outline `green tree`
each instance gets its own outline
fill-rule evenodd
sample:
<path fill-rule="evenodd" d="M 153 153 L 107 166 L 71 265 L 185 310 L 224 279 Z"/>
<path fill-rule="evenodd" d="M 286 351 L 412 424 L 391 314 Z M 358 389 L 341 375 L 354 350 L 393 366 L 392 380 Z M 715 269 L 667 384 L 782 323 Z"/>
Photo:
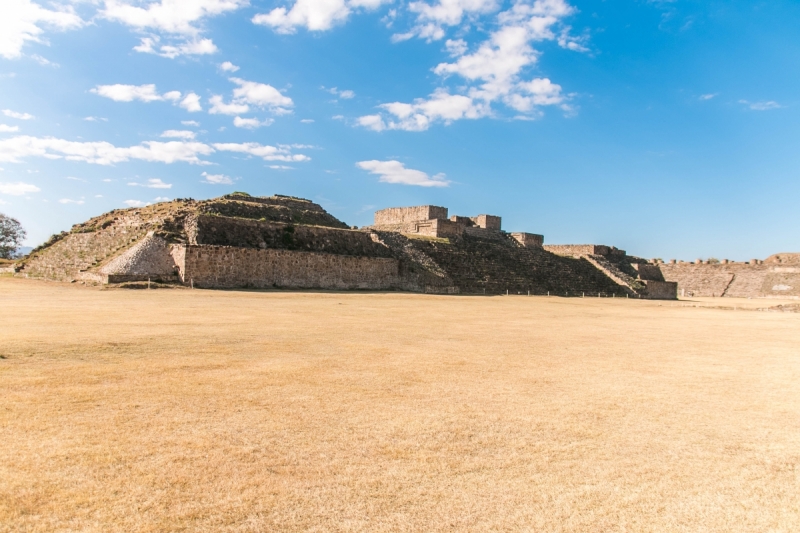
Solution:
<path fill-rule="evenodd" d="M 0 258 L 9 259 L 13 258 L 17 249 L 22 243 L 26 236 L 26 232 L 22 227 L 19 221 L 0 212 Z"/>

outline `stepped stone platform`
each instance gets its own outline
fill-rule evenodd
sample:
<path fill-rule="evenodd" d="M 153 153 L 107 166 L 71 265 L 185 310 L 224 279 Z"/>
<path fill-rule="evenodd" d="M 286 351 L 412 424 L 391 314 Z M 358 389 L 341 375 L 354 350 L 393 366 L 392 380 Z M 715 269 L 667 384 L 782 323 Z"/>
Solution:
<path fill-rule="evenodd" d="M 678 283 L 678 293 L 683 296 L 766 298 L 781 298 L 800 299 L 800 254 L 780 253 L 763 260 L 754 259 L 747 262 L 733 262 L 725 260 L 717 262 L 699 261 L 691 263 L 673 261 L 659 265 L 666 280 Z"/>
<path fill-rule="evenodd" d="M 503 231 L 501 217 L 493 215 L 449 216 L 447 207 L 419 206 L 376 211 L 374 226 L 352 228 L 309 200 L 287 196 L 255 197 L 240 192 L 208 200 L 181 199 L 145 207 L 111 211 L 54 236 L 14 267 L 17 275 L 61 281 L 108 284 L 147 280 L 203 288 L 288 288 L 354 290 L 395 290 L 447 294 L 546 294 L 566 296 L 604 296 L 656 298 L 676 298 L 676 284 L 663 275 L 659 267 L 612 247 L 600 245 L 545 245 L 542 234 Z"/>

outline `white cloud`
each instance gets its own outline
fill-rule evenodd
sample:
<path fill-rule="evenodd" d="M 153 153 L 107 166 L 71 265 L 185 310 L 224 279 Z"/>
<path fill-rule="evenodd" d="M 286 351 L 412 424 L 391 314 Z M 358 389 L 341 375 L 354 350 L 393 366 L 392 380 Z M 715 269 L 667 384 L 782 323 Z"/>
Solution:
<path fill-rule="evenodd" d="M 200 104 L 200 96 L 192 92 L 187 94 L 181 102 L 179 106 L 190 112 L 199 112 L 203 110 Z"/>
<path fill-rule="evenodd" d="M 455 61 L 441 63 L 432 70 L 444 79 L 456 75 L 467 83 L 458 85 L 456 92 L 441 87 L 425 99 L 417 99 L 412 103 L 393 102 L 378 106 L 384 113 L 361 116 L 357 121 L 359 125 L 377 131 L 392 129 L 423 131 L 436 122 L 449 123 L 456 120 L 481 118 L 494 115 L 493 104 L 502 103 L 516 111 L 524 114 L 519 118 L 534 118 L 540 115 L 542 106 L 557 106 L 568 113 L 574 113 L 574 108 L 568 105 L 569 95 L 563 94 L 561 86 L 553 83 L 547 78 L 537 78 L 527 81 L 522 78 L 524 70 L 535 64 L 540 54 L 531 44 L 537 41 L 558 40 L 563 47 L 584 52 L 583 39 L 569 37 L 569 27 L 561 25 L 561 20 L 576 11 L 563 0 L 534 0 L 530 2 L 516 2 L 511 8 L 499 13 L 496 18 L 498 26 L 471 54 L 465 40 L 446 40 L 445 47 Z M 432 40 L 444 38 L 444 27 L 461 24 L 465 16 L 493 11 L 499 4 L 485 0 L 440 0 L 437 4 L 432 5 L 421 2 L 410 3 L 410 9 L 418 13 L 417 26 L 406 37 L 416 36 Z"/>
<path fill-rule="evenodd" d="M 134 182 L 129 182 L 128 185 L 131 186 L 139 186 L 148 188 L 161 189 L 170 189 L 172 186 L 172 184 L 168 184 L 164 182 L 159 178 L 154 178 L 152 179 L 148 179 L 146 183 L 142 184 Z"/>
<path fill-rule="evenodd" d="M 774 109 L 782 108 L 783 106 L 778 103 L 774 101 L 750 102 L 746 100 L 739 100 L 739 103 L 746 105 L 749 109 L 759 111 L 773 110 Z"/>
<path fill-rule="evenodd" d="M 460 56 L 466 53 L 468 46 L 465 40 L 461 39 L 453 40 L 448 39 L 445 43 L 445 47 L 447 51 L 451 56 L 456 57 Z"/>
<path fill-rule="evenodd" d="M 226 61 L 219 65 L 220 70 L 224 71 L 225 72 L 235 72 L 239 70 L 241 68 L 228 61 Z"/>
<path fill-rule="evenodd" d="M 226 12 L 235 10 L 248 5 L 248 0 L 163 0 L 157 1 L 149 0 L 129 2 L 122 0 L 105 0 L 105 8 L 100 14 L 105 18 L 117 21 L 139 30 L 155 30 L 167 33 L 193 36 L 199 34 L 201 30 L 197 24 L 206 18 L 216 16 Z"/>
<path fill-rule="evenodd" d="M 451 183 L 445 179 L 445 175 L 440 173 L 430 177 L 427 173 L 417 170 L 405 168 L 401 162 L 394 160 L 384 161 L 372 160 L 359 162 L 356 165 L 360 168 L 368 171 L 372 174 L 380 176 L 379 181 L 386 183 L 412 185 L 426 187 L 446 187 Z"/>
<path fill-rule="evenodd" d="M 196 121 L 190 120 L 186 120 L 188 121 L 181 121 L 181 124 L 187 126 L 199 127 L 200 125 L 200 123 Z"/>
<path fill-rule="evenodd" d="M 303 123 L 313 123 L 315 122 L 314 119 L 301 119 L 300 122 Z"/>
<path fill-rule="evenodd" d="M 221 174 L 209 174 L 204 171 L 201 175 L 205 177 L 205 180 L 202 181 L 203 183 L 228 185 L 233 184 L 233 180 L 228 176 Z"/>
<path fill-rule="evenodd" d="M 216 143 L 212 145 L 216 150 L 243 153 L 261 158 L 268 161 L 301 162 L 311 160 L 308 156 L 301 154 L 291 154 L 291 147 L 283 145 L 277 147 L 255 143 Z"/>
<path fill-rule="evenodd" d="M 293 167 L 292 167 L 284 165 L 269 165 L 270 170 L 271 169 L 280 170 L 291 170 L 295 168 Z"/>
<path fill-rule="evenodd" d="M 56 10 L 49 10 L 30 0 L 3 0 L 2 9 L 2 16 L 0 16 L 0 56 L 9 59 L 19 58 L 22 54 L 22 48 L 26 42 L 47 42 L 42 39 L 43 27 L 63 31 L 78 28 L 85 24 L 83 20 L 75 14 L 72 6 L 61 4 Z"/>
<path fill-rule="evenodd" d="M 30 193 L 39 192 L 42 190 L 35 185 L 22 182 L 0 182 L 0 194 L 4 194 L 17 196 L 21 196 Z"/>
<path fill-rule="evenodd" d="M 224 175 L 226 174 L 209 174 L 206 172 L 204 172 L 200 175 L 206 178 L 201 183 L 207 183 L 211 185 L 233 185 L 233 179 L 229 176 Z"/>
<path fill-rule="evenodd" d="M 231 78 L 229 80 L 239 86 L 233 90 L 233 97 L 230 103 L 226 103 L 221 95 L 213 95 L 209 100 L 212 106 L 208 113 L 214 114 L 239 115 L 249 112 L 252 106 L 267 109 L 277 115 L 292 113 L 290 109 L 294 104 L 291 98 L 285 96 L 271 85 L 249 81 L 238 78 Z M 241 120 L 255 120 L 253 119 L 238 119 Z M 268 125 L 263 123 L 259 125 Z"/>
<path fill-rule="evenodd" d="M 489 114 L 490 110 L 488 106 L 468 96 L 451 94 L 443 89 L 439 89 L 426 99 L 418 99 L 412 104 L 397 102 L 385 104 L 379 106 L 395 118 L 384 119 L 381 115 L 369 115 L 360 117 L 357 121 L 359 125 L 375 131 L 381 131 L 385 129 L 412 131 L 422 131 L 428 129 L 431 123 L 441 121 L 448 124 L 455 120 L 480 118 Z"/>
<path fill-rule="evenodd" d="M 191 140 L 195 138 L 195 133 L 191 131 L 185 130 L 165 130 L 160 136 L 163 138 L 176 138 L 180 139 Z"/>
<path fill-rule="evenodd" d="M 439 0 L 434 4 L 430 4 L 420 1 L 410 2 L 409 10 L 417 14 L 416 24 L 410 32 L 394 36 L 395 41 L 405 40 L 416 35 L 429 41 L 442 39 L 445 34 L 444 26 L 455 26 L 460 24 L 465 16 L 489 13 L 498 9 L 499 5 L 498 0 Z"/>
<path fill-rule="evenodd" d="M 717 96 L 719 94 L 717 93 L 710 93 L 708 94 L 704 94 L 699 97 L 699 99 L 705 101 L 710 100 Z"/>
<path fill-rule="evenodd" d="M 65 159 L 103 165 L 108 165 L 131 160 L 140 160 L 170 164 L 176 162 L 186 162 L 194 164 L 207 164 L 197 156 L 210 154 L 215 151 L 211 146 L 198 142 L 171 141 L 167 142 L 147 141 L 137 146 L 125 147 L 117 147 L 105 141 L 93 142 L 80 142 L 48 137 L 17 136 L 9 139 L 0 140 L 0 161 L 9 162 L 19 162 L 26 157 L 42 157 L 50 159 Z"/>
<path fill-rule="evenodd" d="M 36 117 L 32 115 L 27 113 L 21 113 L 13 111 L 9 109 L 5 109 L 1 111 L 5 116 L 16 119 L 21 120 L 30 120 Z"/>
<path fill-rule="evenodd" d="M 159 196 L 155 198 L 154 197 L 154 202 L 166 202 L 171 201 L 171 199 L 167 197 L 163 197 Z"/>
<path fill-rule="evenodd" d="M 390 2 L 392 0 L 296 0 L 289 10 L 285 7 L 276 8 L 268 13 L 255 15 L 252 19 L 253 23 L 270 27 L 278 33 L 287 34 L 294 33 L 298 27 L 304 27 L 310 31 L 326 31 L 336 24 L 345 21 L 353 11 L 361 9 L 372 10 L 378 8 L 381 4 Z"/>
<path fill-rule="evenodd" d="M 520 112 L 529 112 L 537 106 L 542 106 L 563 104 L 565 100 L 565 96 L 561 93 L 561 86 L 553 83 L 548 78 L 537 78 L 527 82 L 518 83 L 516 87 L 517 91 L 508 95 L 504 101 L 511 107 Z"/>
<path fill-rule="evenodd" d="M 339 90 L 337 87 L 327 88 L 323 86 L 320 88 L 326 91 L 343 99 L 351 99 L 355 97 L 355 92 L 351 90 Z"/>
<path fill-rule="evenodd" d="M 80 205 L 84 204 L 84 200 L 73 200 L 71 199 L 63 198 L 58 200 L 59 203 L 64 204 L 75 204 Z"/>
<path fill-rule="evenodd" d="M 176 104 L 190 112 L 195 112 L 202 111 L 199 95 L 193 92 L 184 95 L 179 91 L 172 90 L 162 94 L 158 92 L 155 84 L 132 85 L 122 84 L 114 84 L 112 85 L 99 85 L 89 91 L 93 93 L 110 99 L 119 102 L 130 102 L 137 100 L 147 103 L 157 101 L 167 101 Z"/>
<path fill-rule="evenodd" d="M 37 54 L 32 54 L 30 57 L 43 66 L 48 66 L 56 68 L 60 67 L 59 63 L 54 63 L 42 56 Z"/>
<path fill-rule="evenodd" d="M 173 58 L 182 55 L 192 55 L 214 53 L 217 49 L 210 39 L 199 38 L 202 31 L 202 24 L 204 20 L 248 5 L 248 0 L 137 0 L 133 1 L 117 0 L 104 0 L 105 8 L 101 13 L 102 17 L 122 23 L 136 30 L 154 32 L 180 37 L 172 44 L 165 44 L 156 49 L 156 45 L 160 40 L 159 35 L 143 38 L 141 44 L 133 49 L 141 52 L 158 54 L 164 57 Z"/>
<path fill-rule="evenodd" d="M 147 84 L 138 86 L 122 84 L 115 84 L 111 85 L 99 85 L 89 91 L 93 93 L 113 100 L 119 102 L 130 102 L 137 100 L 144 102 L 161 101 L 165 100 L 165 96 L 160 95 L 157 91 L 155 84 Z"/>
<path fill-rule="evenodd" d="M 223 101 L 223 97 L 219 95 L 213 95 L 209 100 L 212 106 L 208 113 L 215 114 L 236 115 L 249 112 L 250 108 L 247 104 L 232 102 L 227 104 Z"/>
<path fill-rule="evenodd" d="M 174 45 L 167 44 L 163 45 L 158 45 L 160 38 L 156 36 L 140 38 L 140 45 L 134 47 L 133 50 L 140 52 L 153 54 L 172 59 L 179 56 L 190 55 L 203 55 L 216 53 L 218 49 L 211 39 L 196 39 L 190 40 Z"/>
<path fill-rule="evenodd" d="M 95 122 L 102 121 L 106 122 L 109 120 L 106 118 L 100 117 L 88 116 L 83 119 L 84 121 Z"/>
<path fill-rule="evenodd" d="M 125 200 L 123 203 L 130 207 L 143 207 L 147 205 L 150 205 L 138 200 Z"/>
<path fill-rule="evenodd" d="M 16 126 L 11 126 L 4 124 L 0 124 L 0 133 L 18 132 L 20 127 Z"/>
<path fill-rule="evenodd" d="M 234 101 L 242 103 L 246 103 L 262 107 L 266 107 L 271 109 L 278 114 L 282 114 L 288 112 L 287 108 L 294 106 L 292 99 L 285 96 L 271 85 L 256 82 L 248 81 L 238 78 L 230 78 L 230 81 L 240 86 L 233 91 Z"/>
<path fill-rule="evenodd" d="M 267 126 L 271 125 L 275 121 L 272 119 L 267 119 L 263 121 L 259 121 L 257 118 L 244 118 L 236 116 L 233 121 L 234 126 L 241 128 L 251 129 L 255 129 L 263 126 Z"/>

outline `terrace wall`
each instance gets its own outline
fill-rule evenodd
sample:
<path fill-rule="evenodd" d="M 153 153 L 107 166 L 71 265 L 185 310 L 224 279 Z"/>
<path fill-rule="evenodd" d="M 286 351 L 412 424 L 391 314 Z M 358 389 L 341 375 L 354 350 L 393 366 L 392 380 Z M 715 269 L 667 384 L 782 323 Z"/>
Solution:
<path fill-rule="evenodd" d="M 172 255 L 182 263 L 178 265 L 182 282 L 198 287 L 215 288 L 249 287 L 258 288 L 310 288 L 348 290 L 355 289 L 385 290 L 401 287 L 398 260 L 391 258 L 365 257 L 285 250 L 244 248 L 221 246 L 192 246 L 176 245 Z"/>
<path fill-rule="evenodd" d="M 543 235 L 533 234 L 521 232 L 509 234 L 524 247 L 543 247 Z"/>
<path fill-rule="evenodd" d="M 545 250 L 554 254 L 564 256 L 600 255 L 609 255 L 611 251 L 610 247 L 602 245 L 585 244 L 587 245 L 544 245 Z"/>

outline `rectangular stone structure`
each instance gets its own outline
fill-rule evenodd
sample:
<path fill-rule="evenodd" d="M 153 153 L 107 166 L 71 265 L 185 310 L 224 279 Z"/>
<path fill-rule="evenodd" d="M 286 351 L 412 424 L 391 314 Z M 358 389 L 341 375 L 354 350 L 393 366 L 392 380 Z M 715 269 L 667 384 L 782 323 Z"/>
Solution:
<path fill-rule="evenodd" d="M 460 236 L 464 231 L 464 225 L 445 219 L 433 219 L 425 221 L 421 221 L 414 223 L 414 230 L 407 233 L 416 233 L 423 235 L 439 238 L 446 238 Z"/>
<path fill-rule="evenodd" d="M 667 299 L 672 300 L 677 299 L 678 289 L 678 282 L 673 282 L 650 280 L 642 280 L 646 287 L 643 297 L 647 299 Z"/>
<path fill-rule="evenodd" d="M 482 214 L 475 217 L 470 217 L 474 224 L 478 227 L 491 230 L 500 231 L 501 229 L 501 217 L 498 216 Z"/>
<path fill-rule="evenodd" d="M 539 248 L 543 246 L 543 235 L 520 232 L 509 234 L 516 240 L 524 247 L 539 247 Z"/>
<path fill-rule="evenodd" d="M 422 206 L 404 207 L 389 208 L 381 210 L 375 212 L 374 219 L 375 226 L 402 224 L 402 223 L 436 219 L 448 219 L 448 209 L 445 207 L 429 205 Z"/>
<path fill-rule="evenodd" d="M 661 281 L 661 282 L 666 281 L 659 265 L 640 263 L 632 263 L 631 265 L 638 273 L 638 277 L 640 280 Z"/>

